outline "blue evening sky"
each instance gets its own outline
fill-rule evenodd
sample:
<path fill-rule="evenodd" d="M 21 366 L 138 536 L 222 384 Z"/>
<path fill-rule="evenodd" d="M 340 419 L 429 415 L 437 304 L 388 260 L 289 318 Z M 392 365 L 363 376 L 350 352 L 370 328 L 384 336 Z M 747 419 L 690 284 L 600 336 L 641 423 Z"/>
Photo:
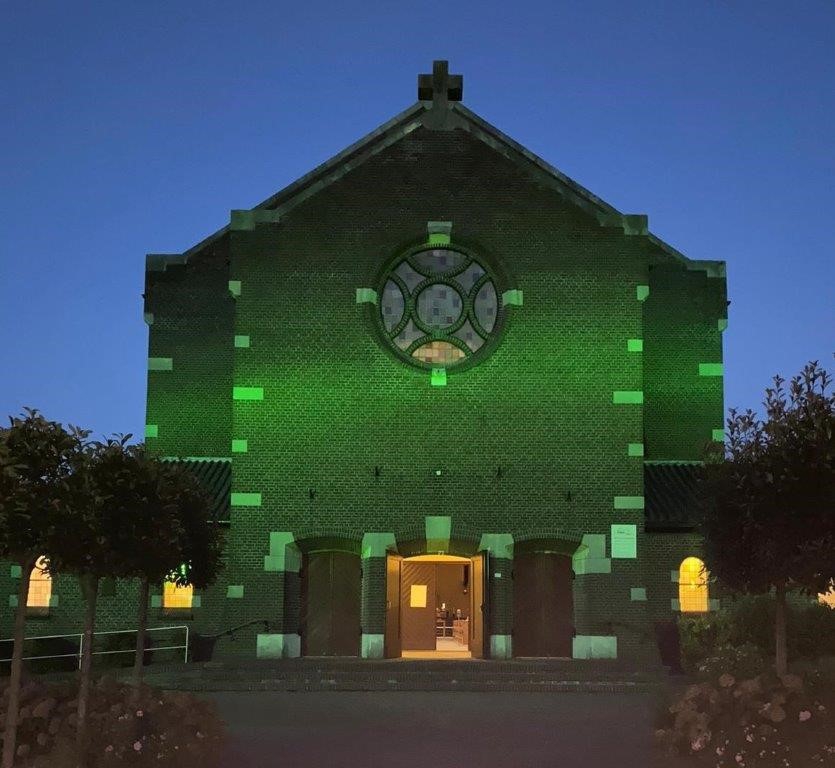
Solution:
<path fill-rule="evenodd" d="M 147 328 L 142 320 L 144 257 L 149 252 L 180 253 L 227 223 L 230 209 L 254 206 L 416 101 L 416 74 L 430 71 L 433 58 L 447 58 L 452 72 L 464 74 L 464 104 L 624 213 L 648 213 L 651 231 L 692 258 L 726 260 L 731 304 L 725 343 L 726 406 L 757 407 L 773 374 L 793 375 L 811 358 L 832 369 L 835 344 L 835 4 L 834 0 L 601 2 L 526 1 L 412 2 L 357 0 L 289 2 L 71 2 L 6 0 L 0 26 L 0 266 L 2 353 L 0 360 L 0 419 L 34 405 L 52 419 L 91 428 L 97 437 L 115 432 L 143 433 L 146 384 Z"/>

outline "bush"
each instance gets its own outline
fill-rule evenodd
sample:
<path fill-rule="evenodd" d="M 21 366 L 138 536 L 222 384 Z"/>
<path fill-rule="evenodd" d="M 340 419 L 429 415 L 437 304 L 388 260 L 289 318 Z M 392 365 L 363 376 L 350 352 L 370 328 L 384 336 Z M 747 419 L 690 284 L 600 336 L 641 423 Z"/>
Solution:
<path fill-rule="evenodd" d="M 696 664 L 692 672 L 698 677 L 706 679 L 716 678 L 726 671 L 739 677 L 748 678 L 758 675 L 766 668 L 769 662 L 762 650 L 757 646 L 751 643 L 744 643 L 738 646 L 728 645 L 718 646 L 711 655 L 704 658 Z"/>
<path fill-rule="evenodd" d="M 137 703 L 131 701 L 132 687 L 102 676 L 92 686 L 89 708 L 89 739 L 85 752 L 86 768 L 103 768 L 114 765 L 153 766 L 188 768 L 214 768 L 220 765 L 225 730 L 213 703 L 182 692 L 166 692 L 143 685 Z M 34 679 L 26 679 L 21 690 L 21 705 L 18 731 L 16 768 L 76 768 L 78 758 L 74 749 L 78 683 L 47 683 Z M 8 698 L 6 681 L 0 681 L 0 724 L 4 721 Z"/>
<path fill-rule="evenodd" d="M 704 661 L 712 657 L 725 656 L 730 663 L 734 660 L 727 647 L 741 648 L 755 645 L 766 659 L 772 657 L 775 651 L 774 629 L 775 621 L 775 601 L 771 595 L 739 596 L 720 610 L 704 614 L 681 614 L 678 618 L 682 665 L 688 673 L 695 674 Z M 787 643 L 789 660 L 835 655 L 835 610 L 821 604 L 813 604 L 801 607 L 790 603 L 787 607 Z M 752 654 L 749 647 L 746 654 Z"/>
<path fill-rule="evenodd" d="M 722 768 L 726 766 L 755 765 L 763 768 L 820 764 L 835 750 L 830 741 L 835 728 L 835 696 L 831 680 L 819 680 L 789 673 L 778 678 L 772 671 L 743 679 L 725 671 L 717 677 L 692 685 L 676 695 L 656 724 L 657 743 L 670 755 L 697 755 L 704 758 L 703 764 Z"/>

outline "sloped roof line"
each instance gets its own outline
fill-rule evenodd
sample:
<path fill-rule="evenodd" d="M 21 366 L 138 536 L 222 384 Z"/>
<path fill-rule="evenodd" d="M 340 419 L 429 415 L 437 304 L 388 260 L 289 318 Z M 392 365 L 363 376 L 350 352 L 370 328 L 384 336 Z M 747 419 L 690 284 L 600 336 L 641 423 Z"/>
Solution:
<path fill-rule="evenodd" d="M 452 106 L 453 111 L 457 112 L 485 132 L 506 145 L 511 149 L 560 182 L 581 197 L 598 208 L 601 212 L 613 214 L 621 214 L 618 210 L 563 173 L 543 159 L 520 144 L 493 125 L 456 101 Z"/>
<path fill-rule="evenodd" d="M 418 101 L 343 150 L 249 210 L 260 210 L 280 208 L 287 209 L 334 181 L 372 155 L 397 141 L 420 125 L 422 114 L 429 109 L 429 103 Z M 526 160 L 561 187 L 560 191 L 571 201 L 591 214 L 621 216 L 621 212 L 554 167 L 460 103 L 453 102 L 452 109 L 476 137 L 497 149 L 496 144 L 503 145 L 510 154 Z M 180 258 L 184 261 L 226 234 L 230 228 L 228 224 L 182 253 Z M 690 259 L 652 233 L 648 233 L 649 241 L 679 262 L 688 263 Z"/>
<path fill-rule="evenodd" d="M 389 134 L 393 134 L 398 139 L 401 135 L 394 129 L 407 126 L 427 108 L 422 103 L 416 102 L 352 144 L 255 206 L 251 210 L 272 208 L 289 201 L 294 195 L 298 194 L 350 158 L 368 148 L 371 144 Z M 182 253 L 187 257 L 199 251 L 229 231 L 229 224 Z"/>

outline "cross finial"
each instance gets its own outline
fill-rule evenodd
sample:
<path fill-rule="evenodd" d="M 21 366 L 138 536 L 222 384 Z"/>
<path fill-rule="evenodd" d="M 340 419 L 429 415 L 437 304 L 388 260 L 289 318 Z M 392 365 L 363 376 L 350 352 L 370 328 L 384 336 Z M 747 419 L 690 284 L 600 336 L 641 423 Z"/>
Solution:
<path fill-rule="evenodd" d="M 433 74 L 419 74 L 418 79 L 418 101 L 433 101 L 433 107 L 445 107 L 449 101 L 461 101 L 463 96 L 463 77 L 459 74 L 448 75 L 448 60 L 433 60 Z"/>

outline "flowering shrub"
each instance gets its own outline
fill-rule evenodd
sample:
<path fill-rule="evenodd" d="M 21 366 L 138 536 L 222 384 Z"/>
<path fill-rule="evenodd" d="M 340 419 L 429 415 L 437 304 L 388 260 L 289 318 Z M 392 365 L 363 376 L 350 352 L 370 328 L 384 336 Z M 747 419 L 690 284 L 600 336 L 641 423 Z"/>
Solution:
<path fill-rule="evenodd" d="M 793 766 L 835 765 L 835 687 L 829 677 L 815 670 L 806 675 L 788 674 L 778 677 L 772 671 L 745 678 L 726 672 L 689 686 L 669 703 L 657 722 L 656 740 L 667 756 L 690 755 L 695 765 L 777 768 Z"/>
<path fill-rule="evenodd" d="M 132 700 L 133 687 L 103 676 L 93 685 L 89 707 L 90 736 L 86 751 L 86 765 L 91 768 L 120 765 L 190 768 L 214 768 L 218 766 L 225 734 L 223 725 L 212 703 L 183 692 L 166 692 L 143 685 L 137 700 Z M 29 679 L 22 687 L 15 768 L 75 768 L 78 762 L 74 747 L 77 700 L 77 682 L 56 684 Z M 7 697 L 5 681 L 0 681 L 0 722 L 4 721 Z"/>

